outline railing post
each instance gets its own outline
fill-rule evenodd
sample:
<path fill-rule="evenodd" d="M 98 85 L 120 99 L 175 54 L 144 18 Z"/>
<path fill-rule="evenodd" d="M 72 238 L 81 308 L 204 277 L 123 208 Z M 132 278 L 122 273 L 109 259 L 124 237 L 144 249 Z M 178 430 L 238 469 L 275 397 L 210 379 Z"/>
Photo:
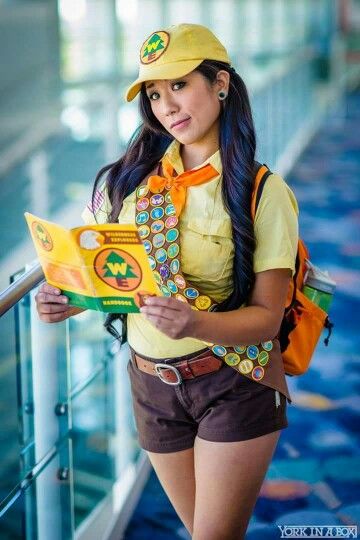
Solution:
<path fill-rule="evenodd" d="M 39 462 L 44 456 L 57 442 L 61 435 L 59 421 L 55 411 L 59 398 L 59 389 L 61 385 L 59 369 L 59 353 L 59 344 L 65 342 L 65 323 L 48 324 L 39 320 L 35 307 L 34 295 L 36 291 L 32 291 L 30 296 L 31 314 L 31 339 L 32 371 L 34 414 L 34 439 L 35 463 Z M 55 458 L 36 478 L 36 508 L 38 540 L 63 540 L 62 533 L 62 506 L 61 501 L 63 486 L 62 482 L 69 480 L 62 477 L 61 462 Z"/>

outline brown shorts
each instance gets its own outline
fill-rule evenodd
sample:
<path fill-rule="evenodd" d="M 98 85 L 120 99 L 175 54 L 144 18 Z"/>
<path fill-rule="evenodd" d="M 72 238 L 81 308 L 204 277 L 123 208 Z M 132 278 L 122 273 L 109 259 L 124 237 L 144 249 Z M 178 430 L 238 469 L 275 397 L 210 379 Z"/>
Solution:
<path fill-rule="evenodd" d="M 202 375 L 193 379 L 185 380 L 178 386 L 168 385 L 156 376 L 140 371 L 130 358 L 127 368 L 130 378 L 133 401 L 133 407 L 140 446 L 147 451 L 162 453 L 175 452 L 193 447 L 196 436 L 209 441 L 222 442 L 241 441 L 258 437 L 288 427 L 286 414 L 287 400 L 283 394 L 279 393 L 280 401 L 276 399 L 275 390 L 249 379 L 224 363 L 218 371 Z M 206 349 L 171 359 L 158 360 L 171 364 L 183 359 L 194 358 Z"/>

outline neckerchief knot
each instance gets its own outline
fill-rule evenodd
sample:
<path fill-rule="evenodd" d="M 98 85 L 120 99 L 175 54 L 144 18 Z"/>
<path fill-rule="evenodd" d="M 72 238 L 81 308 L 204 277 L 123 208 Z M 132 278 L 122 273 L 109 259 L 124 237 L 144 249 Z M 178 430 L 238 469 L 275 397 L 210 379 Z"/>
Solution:
<path fill-rule="evenodd" d="M 165 188 L 170 190 L 170 195 L 174 205 L 177 217 L 179 216 L 185 204 L 187 187 L 191 186 L 200 185 L 209 181 L 214 178 L 220 173 L 209 163 L 198 169 L 189 170 L 177 175 L 175 170 L 169 161 L 165 156 L 162 160 L 158 170 L 162 166 L 163 176 L 157 175 L 153 175 L 148 178 L 147 184 L 151 192 L 156 193 L 162 192 Z"/>

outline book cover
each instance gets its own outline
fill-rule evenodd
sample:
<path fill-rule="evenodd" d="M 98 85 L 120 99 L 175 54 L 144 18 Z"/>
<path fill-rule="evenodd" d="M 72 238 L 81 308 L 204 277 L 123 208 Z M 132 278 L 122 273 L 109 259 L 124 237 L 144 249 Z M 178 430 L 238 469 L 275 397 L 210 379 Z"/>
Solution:
<path fill-rule="evenodd" d="M 154 277 L 143 243 L 134 224 L 101 224 L 80 226 L 69 230 L 61 226 L 26 212 L 25 217 L 43 270 L 48 283 L 61 289 L 63 294 L 67 296 L 71 305 L 105 312 L 136 313 L 144 303 L 144 298 L 150 295 L 163 296 Z"/>

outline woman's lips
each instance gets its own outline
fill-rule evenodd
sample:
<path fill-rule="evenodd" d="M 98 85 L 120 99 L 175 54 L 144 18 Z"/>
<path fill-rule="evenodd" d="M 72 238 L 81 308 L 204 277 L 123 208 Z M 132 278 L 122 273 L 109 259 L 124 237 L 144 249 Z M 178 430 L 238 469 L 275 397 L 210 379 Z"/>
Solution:
<path fill-rule="evenodd" d="M 174 128 L 171 129 L 176 129 L 185 127 L 186 126 L 187 126 L 191 119 L 192 118 L 189 118 L 179 123 L 172 127 Z"/>

